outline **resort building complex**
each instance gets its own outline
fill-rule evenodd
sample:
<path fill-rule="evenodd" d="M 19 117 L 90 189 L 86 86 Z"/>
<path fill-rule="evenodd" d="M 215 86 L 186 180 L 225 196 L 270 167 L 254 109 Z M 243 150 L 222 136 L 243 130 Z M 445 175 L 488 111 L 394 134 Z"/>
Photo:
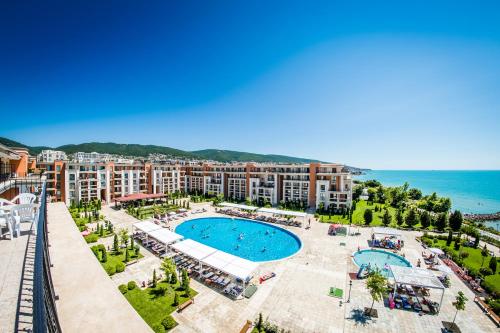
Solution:
<path fill-rule="evenodd" d="M 69 205 L 73 202 L 85 201 L 96 199 L 111 203 L 117 198 L 137 193 L 164 194 L 184 192 L 214 196 L 221 195 L 230 200 L 241 201 L 249 200 L 261 205 L 268 204 L 275 206 L 281 203 L 292 202 L 302 204 L 304 208 L 316 208 L 322 205 L 327 208 L 338 209 L 350 207 L 352 186 L 351 175 L 342 164 L 310 163 L 304 164 L 246 163 L 224 163 L 197 161 L 180 163 L 176 161 L 157 163 L 131 161 L 124 163 L 109 160 L 112 155 L 102 154 L 94 155 L 86 153 L 76 153 L 73 160 L 54 159 L 58 156 L 64 156 L 62 152 L 45 151 L 40 154 L 37 164 L 31 169 L 45 172 L 47 179 L 47 191 L 54 201 L 62 201 Z"/>

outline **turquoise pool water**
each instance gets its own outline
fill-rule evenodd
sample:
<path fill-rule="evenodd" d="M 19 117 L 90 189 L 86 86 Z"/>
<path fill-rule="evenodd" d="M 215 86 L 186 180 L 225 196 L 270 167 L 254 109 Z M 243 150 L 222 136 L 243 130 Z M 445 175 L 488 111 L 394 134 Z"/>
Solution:
<path fill-rule="evenodd" d="M 301 246 L 301 241 L 296 235 L 282 228 L 272 225 L 255 221 L 235 218 L 215 217 L 188 220 L 178 226 L 175 231 L 185 237 L 199 242 L 217 249 L 249 260 L 258 262 L 275 260 L 285 258 L 294 254 L 300 250 Z"/>
<path fill-rule="evenodd" d="M 393 253 L 388 252 L 379 250 L 362 250 L 354 253 L 354 262 L 360 267 L 364 264 L 368 265 L 369 263 L 372 268 L 379 268 L 385 276 L 392 276 L 391 271 L 386 269 L 386 265 L 391 265 L 407 267 L 411 267 L 411 264 L 404 258 L 400 256 Z"/>

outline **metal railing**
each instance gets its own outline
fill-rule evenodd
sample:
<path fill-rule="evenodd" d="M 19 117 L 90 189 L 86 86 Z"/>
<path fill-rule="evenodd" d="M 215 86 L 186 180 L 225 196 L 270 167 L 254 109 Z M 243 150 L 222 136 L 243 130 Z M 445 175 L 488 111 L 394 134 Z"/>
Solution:
<path fill-rule="evenodd" d="M 37 333 L 54 332 L 61 332 L 55 301 L 56 299 L 51 273 L 51 266 L 48 239 L 47 226 L 47 207 L 46 184 L 44 181 L 39 199 L 40 207 L 38 214 L 36 226 L 36 238 L 34 268 L 33 295 L 33 332 Z"/>

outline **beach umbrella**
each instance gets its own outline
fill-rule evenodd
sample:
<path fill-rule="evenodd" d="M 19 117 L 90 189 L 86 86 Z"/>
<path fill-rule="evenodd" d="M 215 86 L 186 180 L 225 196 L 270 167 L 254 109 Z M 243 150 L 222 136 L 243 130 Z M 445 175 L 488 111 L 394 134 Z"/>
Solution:
<path fill-rule="evenodd" d="M 441 249 L 437 248 L 429 248 L 428 250 L 433 253 L 439 255 L 443 255 L 444 253 Z"/>

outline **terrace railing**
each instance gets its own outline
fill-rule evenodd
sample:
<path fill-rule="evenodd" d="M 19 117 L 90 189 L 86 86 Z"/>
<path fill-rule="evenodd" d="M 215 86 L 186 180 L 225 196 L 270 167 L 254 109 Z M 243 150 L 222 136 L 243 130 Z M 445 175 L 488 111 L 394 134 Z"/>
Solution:
<path fill-rule="evenodd" d="M 36 238 L 34 268 L 33 295 L 33 332 L 37 333 L 54 332 L 61 332 L 55 301 L 56 299 L 51 273 L 51 266 L 47 228 L 47 207 L 46 184 L 47 183 L 43 182 L 39 199 L 40 208 L 38 212 L 38 218 L 36 226 Z"/>

